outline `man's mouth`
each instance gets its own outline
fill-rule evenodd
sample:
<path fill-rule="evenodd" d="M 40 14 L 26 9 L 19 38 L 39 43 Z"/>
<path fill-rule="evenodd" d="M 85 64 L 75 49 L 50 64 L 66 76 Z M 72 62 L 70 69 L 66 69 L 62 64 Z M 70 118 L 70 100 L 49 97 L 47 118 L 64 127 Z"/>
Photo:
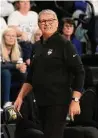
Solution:
<path fill-rule="evenodd" d="M 53 28 L 51 27 L 44 27 L 45 30 L 51 30 Z"/>

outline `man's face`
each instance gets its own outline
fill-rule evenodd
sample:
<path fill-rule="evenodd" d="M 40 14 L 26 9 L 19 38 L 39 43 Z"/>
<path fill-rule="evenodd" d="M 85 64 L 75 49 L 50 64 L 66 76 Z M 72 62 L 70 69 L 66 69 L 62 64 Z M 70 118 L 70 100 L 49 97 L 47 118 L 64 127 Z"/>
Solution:
<path fill-rule="evenodd" d="M 72 35 L 74 31 L 74 27 L 73 24 L 71 24 L 65 23 L 63 29 L 63 34 L 66 36 L 71 36 Z"/>
<path fill-rule="evenodd" d="M 43 36 L 47 36 L 47 37 L 52 35 L 53 33 L 57 31 L 58 25 L 58 21 L 54 16 L 54 15 L 47 13 L 43 13 L 40 17 L 39 22 L 39 26 L 42 32 Z"/>

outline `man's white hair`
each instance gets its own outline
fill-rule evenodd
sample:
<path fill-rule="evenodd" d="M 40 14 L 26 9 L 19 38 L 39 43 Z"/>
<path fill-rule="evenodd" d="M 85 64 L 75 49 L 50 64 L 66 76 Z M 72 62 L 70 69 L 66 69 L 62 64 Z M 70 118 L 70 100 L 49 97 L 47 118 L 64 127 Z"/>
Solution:
<path fill-rule="evenodd" d="M 40 20 L 40 16 L 43 14 L 51 14 L 55 17 L 54 18 L 58 20 L 56 13 L 52 10 L 48 9 L 44 9 L 46 10 L 42 10 L 39 14 L 38 20 Z"/>

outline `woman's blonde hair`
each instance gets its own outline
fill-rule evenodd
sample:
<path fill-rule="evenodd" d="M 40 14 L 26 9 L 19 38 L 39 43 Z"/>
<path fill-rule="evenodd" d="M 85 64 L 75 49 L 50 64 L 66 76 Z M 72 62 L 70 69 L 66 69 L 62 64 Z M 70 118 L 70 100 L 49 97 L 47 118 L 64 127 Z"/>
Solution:
<path fill-rule="evenodd" d="M 13 45 L 13 47 L 12 47 L 12 51 L 11 51 L 11 59 L 9 58 L 8 51 L 7 51 L 7 46 L 5 42 L 5 36 L 7 32 L 9 32 L 9 31 L 14 31 L 15 32 L 15 30 L 13 28 L 9 27 L 3 32 L 3 34 L 2 34 L 2 41 L 1 41 L 1 56 L 2 56 L 2 58 L 4 61 L 12 61 L 12 62 L 15 62 L 19 60 L 19 58 L 21 57 L 21 50 L 20 47 L 17 41 L 17 38 L 16 38 L 15 44 Z M 17 37 L 17 36 L 16 37 Z"/>

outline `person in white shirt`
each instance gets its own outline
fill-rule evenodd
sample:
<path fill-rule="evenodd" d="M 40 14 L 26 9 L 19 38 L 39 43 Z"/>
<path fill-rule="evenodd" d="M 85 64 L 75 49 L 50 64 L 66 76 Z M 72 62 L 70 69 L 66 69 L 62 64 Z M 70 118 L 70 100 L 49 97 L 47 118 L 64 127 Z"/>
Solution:
<path fill-rule="evenodd" d="M 36 12 L 32 11 L 30 11 L 30 0 L 20 0 L 17 2 L 18 10 L 14 11 L 8 18 L 8 24 L 9 26 L 13 26 L 16 30 L 17 31 L 17 35 L 19 36 L 21 40 L 30 41 L 34 42 L 34 39 L 33 38 L 35 33 L 38 28 L 38 14 Z"/>

